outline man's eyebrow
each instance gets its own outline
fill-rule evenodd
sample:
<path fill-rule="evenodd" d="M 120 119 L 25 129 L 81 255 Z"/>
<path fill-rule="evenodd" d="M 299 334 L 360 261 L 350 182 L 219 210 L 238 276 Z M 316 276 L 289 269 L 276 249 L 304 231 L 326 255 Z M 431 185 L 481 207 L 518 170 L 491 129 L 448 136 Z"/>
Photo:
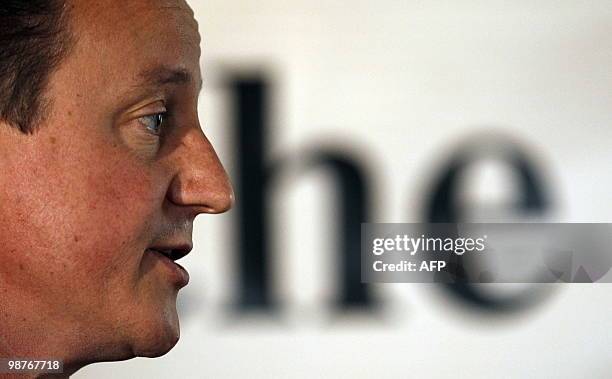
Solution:
<path fill-rule="evenodd" d="M 162 66 L 150 69 L 143 72 L 139 75 L 139 79 L 144 86 L 162 86 L 172 84 L 188 84 L 194 81 L 192 74 L 188 70 L 181 68 L 173 68 Z M 194 83 L 200 87 L 201 83 Z"/>

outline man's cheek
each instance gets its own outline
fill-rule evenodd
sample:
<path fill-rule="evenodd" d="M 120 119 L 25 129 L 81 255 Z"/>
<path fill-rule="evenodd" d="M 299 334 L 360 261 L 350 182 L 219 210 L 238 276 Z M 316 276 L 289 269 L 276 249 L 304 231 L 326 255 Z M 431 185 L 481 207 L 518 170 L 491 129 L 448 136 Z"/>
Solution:
<path fill-rule="evenodd" d="M 83 237 L 83 243 L 88 251 L 91 261 L 87 263 L 87 270 L 94 274 L 103 276 L 107 280 L 114 276 L 131 275 L 136 279 L 138 267 L 146 249 L 155 237 L 155 225 L 161 221 L 162 202 L 165 197 L 163 191 L 156 190 L 156 186 L 150 178 L 141 174 L 126 175 L 126 172 L 117 172 L 110 176 L 115 180 L 89 182 L 92 186 L 91 191 L 94 195 L 87 202 L 88 214 L 83 216 L 86 224 L 90 226 Z M 78 243 L 74 246 L 78 251 Z"/>

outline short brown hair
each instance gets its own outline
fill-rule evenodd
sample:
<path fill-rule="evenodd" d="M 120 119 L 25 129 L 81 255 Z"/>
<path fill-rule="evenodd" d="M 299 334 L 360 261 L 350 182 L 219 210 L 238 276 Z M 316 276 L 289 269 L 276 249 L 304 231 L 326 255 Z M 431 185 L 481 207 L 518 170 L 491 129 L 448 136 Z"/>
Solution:
<path fill-rule="evenodd" d="M 68 25 L 66 0 L 0 0 L 0 120 L 20 129 L 23 133 L 32 133 L 51 101 L 43 96 L 50 75 L 68 53 L 71 39 Z"/>

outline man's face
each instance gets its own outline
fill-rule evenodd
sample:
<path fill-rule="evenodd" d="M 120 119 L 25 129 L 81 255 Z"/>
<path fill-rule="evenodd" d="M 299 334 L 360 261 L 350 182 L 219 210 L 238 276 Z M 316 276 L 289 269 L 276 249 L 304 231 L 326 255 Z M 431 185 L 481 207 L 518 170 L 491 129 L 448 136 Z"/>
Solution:
<path fill-rule="evenodd" d="M 175 254 L 183 254 L 191 248 L 192 221 L 198 213 L 222 213 L 232 205 L 232 189 L 212 147 L 200 129 L 197 108 L 201 79 L 198 29 L 191 10 L 182 0 L 121 0 L 87 1 L 71 1 L 70 22 L 76 39 L 72 50 L 58 70 L 52 74 L 45 96 L 53 102 L 34 135 L 24 135 L 8 127 L 0 130 L 0 157 L 3 173 L 0 177 L 0 215 L 2 222 L 0 237 L 5 281 L 14 288 L 23 289 L 22 307 L 37 309 L 46 330 L 62 331 L 83 349 L 83 355 L 107 359 L 128 358 L 133 355 L 156 356 L 165 353 L 177 342 L 179 332 L 176 304 L 177 291 L 187 283 L 184 274 L 173 262 L 152 250 L 176 250 Z"/>

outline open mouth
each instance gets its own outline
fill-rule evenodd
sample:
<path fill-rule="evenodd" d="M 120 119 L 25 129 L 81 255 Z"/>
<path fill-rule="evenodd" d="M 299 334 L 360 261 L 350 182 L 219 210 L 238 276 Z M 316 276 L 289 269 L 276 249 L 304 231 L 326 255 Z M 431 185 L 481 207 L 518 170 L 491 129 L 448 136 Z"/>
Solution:
<path fill-rule="evenodd" d="M 185 256 L 191 251 L 192 246 L 189 243 L 184 245 L 178 246 L 171 248 L 152 247 L 147 249 L 146 252 L 159 259 L 163 266 L 165 266 L 170 276 L 172 282 L 181 287 L 185 286 L 189 280 L 189 273 L 180 265 L 175 261 Z"/>
<path fill-rule="evenodd" d="M 160 254 L 173 261 L 176 261 L 187 255 L 190 251 L 192 249 L 188 248 L 165 249 L 151 248 L 149 248 L 148 250 L 156 252 Z"/>

